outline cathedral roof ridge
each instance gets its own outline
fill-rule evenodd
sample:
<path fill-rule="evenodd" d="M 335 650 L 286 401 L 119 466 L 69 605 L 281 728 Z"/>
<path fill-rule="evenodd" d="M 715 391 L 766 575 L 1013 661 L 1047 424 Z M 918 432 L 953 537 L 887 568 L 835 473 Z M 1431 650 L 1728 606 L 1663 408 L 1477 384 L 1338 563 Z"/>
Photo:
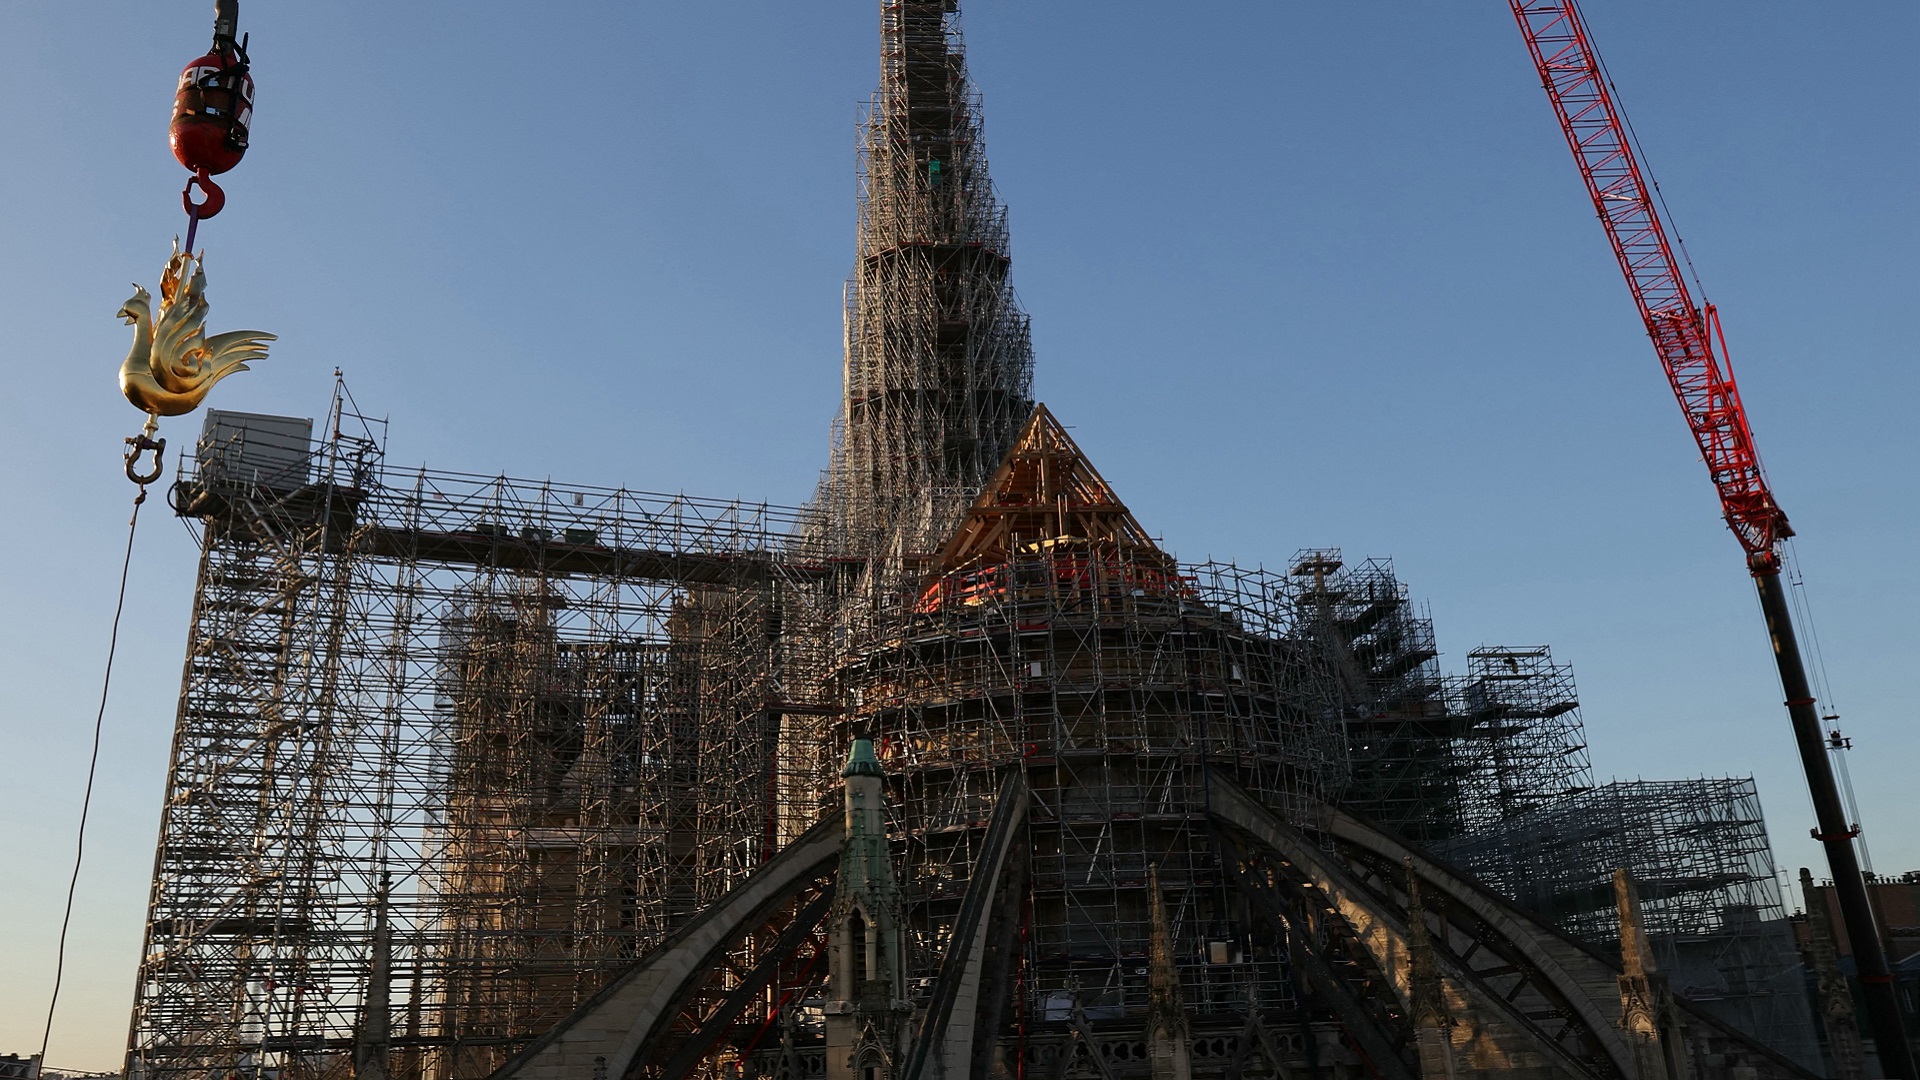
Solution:
<path fill-rule="evenodd" d="M 1037 402 L 1023 430 L 934 563 L 936 576 L 979 565 L 1004 562 L 1015 556 L 1078 542 L 1149 555 L 1163 561 L 1166 556 L 1046 405 Z"/>

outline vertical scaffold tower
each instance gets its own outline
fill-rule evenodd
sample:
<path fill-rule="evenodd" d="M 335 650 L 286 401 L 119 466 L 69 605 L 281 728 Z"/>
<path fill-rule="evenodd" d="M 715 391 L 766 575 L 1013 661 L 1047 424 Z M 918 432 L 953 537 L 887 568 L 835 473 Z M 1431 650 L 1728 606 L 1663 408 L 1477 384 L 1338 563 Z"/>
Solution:
<path fill-rule="evenodd" d="M 1483 646 L 1468 652 L 1468 674 L 1449 679 L 1451 709 L 1465 720 L 1458 751 L 1462 760 L 1461 817 L 1468 832 L 1492 828 L 1531 810 L 1591 789 L 1594 784 L 1571 666 L 1554 662 L 1549 646 Z"/>
<path fill-rule="evenodd" d="M 793 540 L 814 531 L 800 510 L 448 472 L 389 473 L 377 439 L 349 437 L 358 420 L 338 407 L 316 445 L 310 420 L 217 412 L 169 501 L 202 535 L 202 551 L 128 1050 L 129 1073 L 147 1080 L 206 1077 L 337 1077 L 371 1032 L 368 1003 L 388 1002 L 384 1028 L 395 1080 L 482 1078 L 770 856 L 787 792 L 812 779 L 792 776 L 776 745 L 788 725 L 813 723 L 821 562 Z"/>
<path fill-rule="evenodd" d="M 881 76 L 862 129 L 857 262 L 847 287 L 844 398 L 830 468 L 820 496 L 838 552 L 880 560 L 874 585 L 907 560 L 931 554 L 1002 459 L 1031 411 L 1032 358 L 1027 317 L 1016 302 L 1009 276 L 1007 212 L 992 188 L 981 133 L 979 100 L 967 77 L 955 0 L 888 0 L 881 5 Z"/>
<path fill-rule="evenodd" d="M 1466 675 L 1443 675 L 1431 617 L 1413 600 L 1388 559 L 1372 558 L 1349 566 L 1338 549 L 1308 549 L 1295 554 L 1290 576 L 1299 582 L 1300 625 L 1322 648 L 1341 683 L 1351 771 L 1341 804 L 1417 843 L 1433 848 L 1593 785 L 1571 668 L 1554 662 L 1547 646 L 1483 646 L 1469 652 Z"/>
<path fill-rule="evenodd" d="M 1390 560 L 1373 558 L 1349 566 L 1338 549 L 1307 549 L 1295 554 L 1289 575 L 1300 583 L 1301 625 L 1325 653 L 1341 684 L 1351 771 L 1341 802 L 1416 843 L 1430 845 L 1458 833 L 1462 827 L 1463 766 L 1458 748 L 1465 721 L 1449 706 L 1431 619 L 1396 576 Z"/>

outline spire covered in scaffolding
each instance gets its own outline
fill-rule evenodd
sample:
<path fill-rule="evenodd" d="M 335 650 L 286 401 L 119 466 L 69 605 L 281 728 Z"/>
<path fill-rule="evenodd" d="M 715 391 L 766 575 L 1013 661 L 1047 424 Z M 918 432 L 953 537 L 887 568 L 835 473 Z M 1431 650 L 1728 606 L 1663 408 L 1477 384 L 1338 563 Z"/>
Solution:
<path fill-rule="evenodd" d="M 880 558 L 893 565 L 934 550 L 1012 444 L 1029 413 L 1032 364 L 1027 315 L 1019 308 L 1010 283 L 1006 209 L 993 191 L 982 143 L 979 100 L 967 77 L 955 0 L 885 0 L 881 6 L 881 79 L 865 122 L 862 142 L 857 263 L 848 284 L 843 402 L 832 463 L 821 494 L 837 547 L 846 555 Z"/>

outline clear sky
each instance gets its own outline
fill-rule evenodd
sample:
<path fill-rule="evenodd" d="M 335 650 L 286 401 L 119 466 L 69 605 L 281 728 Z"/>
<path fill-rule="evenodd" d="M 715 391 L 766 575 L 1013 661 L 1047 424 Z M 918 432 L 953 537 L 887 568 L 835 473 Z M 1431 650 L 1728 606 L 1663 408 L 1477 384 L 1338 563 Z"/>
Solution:
<path fill-rule="evenodd" d="M 1034 318 L 1039 392 L 1145 522 L 1179 555 L 1281 564 L 1301 546 L 1389 556 L 1432 611 L 1450 668 L 1477 644 L 1548 644 L 1575 668 L 1600 776 L 1758 775 L 1782 867 L 1822 866 L 1752 590 L 1513 26 L 1500 0 L 1312 4 L 1296 0 L 966 0 L 966 25 L 996 179 L 1012 210 L 1016 283 Z M 246 2 L 260 89 L 252 152 L 226 181 L 230 209 L 203 229 L 213 327 L 277 331 L 271 359 L 217 388 L 216 407 L 307 416 L 324 410 L 336 364 L 368 411 L 392 415 L 392 462 L 799 503 L 822 465 L 840 377 L 840 292 L 853 249 L 853 119 L 877 77 L 873 0 L 734 0 L 728 3 Z M 1770 474 L 1794 522 L 1878 869 L 1920 868 L 1914 678 L 1920 587 L 1915 300 L 1920 268 L 1912 78 L 1920 5 L 1729 0 L 1592 0 L 1589 18 L 1727 331 Z M 129 331 L 111 317 L 135 279 L 152 288 L 182 218 L 164 133 L 176 71 L 205 47 L 212 15 L 205 0 L 10 0 L 2 6 L 0 217 L 12 244 L 0 271 L 8 391 L 0 438 L 6 528 L 0 530 L 0 1053 L 37 1048 L 131 489 L 119 472 L 121 441 L 141 420 L 114 388 Z M 123 1045 L 195 565 L 193 538 L 155 502 L 142 523 L 52 1064 L 111 1068 Z M 164 427 L 176 447 L 197 430 L 189 419 Z"/>

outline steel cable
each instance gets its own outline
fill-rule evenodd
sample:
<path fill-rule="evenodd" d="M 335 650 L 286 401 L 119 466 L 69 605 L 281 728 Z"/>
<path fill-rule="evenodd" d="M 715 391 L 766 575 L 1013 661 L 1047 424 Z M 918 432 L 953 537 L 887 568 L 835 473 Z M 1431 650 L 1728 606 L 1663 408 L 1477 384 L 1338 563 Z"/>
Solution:
<path fill-rule="evenodd" d="M 146 487 L 142 485 L 133 505 L 114 615 L 110 635 L 99 706 L 97 711 L 85 788 L 76 840 L 76 848 L 57 946 L 55 975 L 39 1057 L 43 1069 L 64 972 L 65 949 L 84 852 L 84 841 L 102 738 L 103 725 L 124 602 L 140 508 L 146 499 Z"/>

